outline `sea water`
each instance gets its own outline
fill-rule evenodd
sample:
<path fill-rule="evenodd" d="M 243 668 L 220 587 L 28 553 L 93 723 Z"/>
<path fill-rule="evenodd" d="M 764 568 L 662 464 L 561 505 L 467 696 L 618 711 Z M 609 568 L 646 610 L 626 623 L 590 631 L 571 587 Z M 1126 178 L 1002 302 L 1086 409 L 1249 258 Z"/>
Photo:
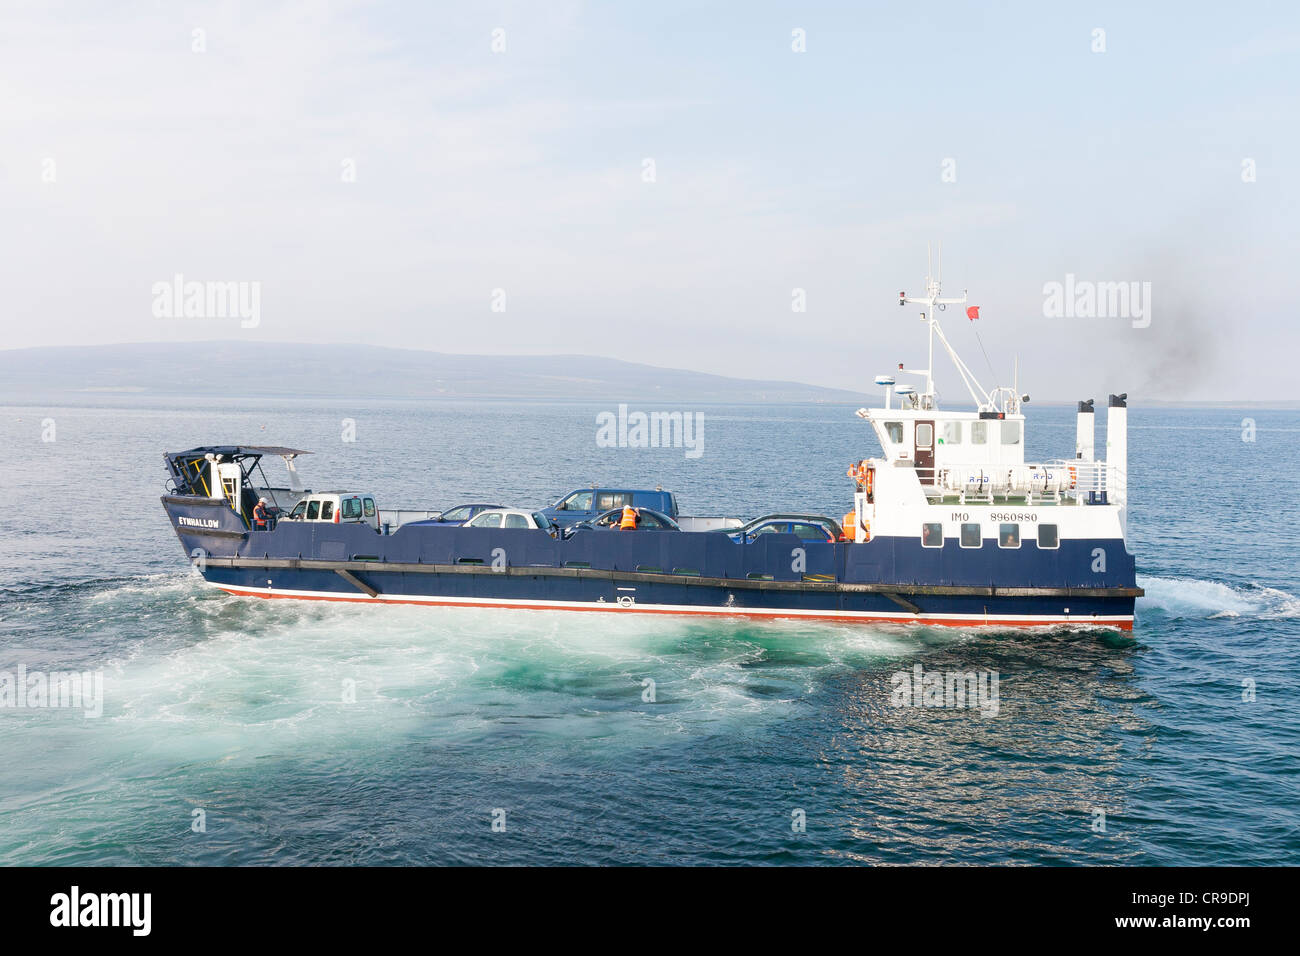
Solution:
<path fill-rule="evenodd" d="M 1294 410 L 1130 409 L 1130 541 L 1144 589 L 1134 631 L 965 629 L 721 620 L 541 611 L 370 606 L 231 598 L 194 577 L 162 510 L 163 452 L 221 443 L 286 445 L 316 452 L 298 460 L 308 487 L 374 492 L 383 507 L 439 508 L 470 500 L 539 507 L 590 483 L 673 489 L 685 513 L 751 515 L 801 509 L 838 517 L 852 507 L 848 463 L 879 452 L 868 427 L 843 406 L 645 406 L 701 415 L 701 451 L 599 445 L 597 419 L 616 405 L 502 402 L 321 402 L 95 395 L 43 403 L 11 396 L 1 412 L 0 674 L 73 672 L 102 675 L 101 714 L 72 706 L 0 707 L 0 864 L 814 863 L 1289 864 L 1299 863 L 1300 545 L 1294 514 L 1300 417 Z M 920 665 L 926 673 L 996 676 L 997 708 L 899 705 L 897 681 Z M 1029 406 L 1027 459 L 1068 457 L 1074 449 L 1073 409 Z M 264 467 L 278 485 L 284 468 L 274 457 Z"/>

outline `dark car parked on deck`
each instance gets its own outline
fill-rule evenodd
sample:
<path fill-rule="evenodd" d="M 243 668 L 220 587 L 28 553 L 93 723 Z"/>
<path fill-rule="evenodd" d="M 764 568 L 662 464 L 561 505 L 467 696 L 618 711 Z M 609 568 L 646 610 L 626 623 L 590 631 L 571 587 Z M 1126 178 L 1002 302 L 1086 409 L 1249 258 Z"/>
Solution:
<path fill-rule="evenodd" d="M 682 531 L 675 520 L 662 512 L 648 508 L 635 508 L 639 519 L 636 531 Z M 585 530 L 608 530 L 617 529 L 621 523 L 623 508 L 617 508 L 606 511 L 595 519 L 579 522 L 566 529 L 565 537 L 569 537 L 574 533 Z"/>
<path fill-rule="evenodd" d="M 825 516 L 806 514 L 769 514 L 752 520 L 739 528 L 722 530 L 714 533 L 723 533 L 739 543 L 750 543 L 762 534 L 777 533 L 793 534 L 803 540 L 833 542 L 841 538 L 842 530 L 838 522 Z"/>
<path fill-rule="evenodd" d="M 426 525 L 462 525 L 482 511 L 504 507 L 500 504 L 478 503 L 471 503 L 458 505 L 444 511 L 435 517 L 425 519 L 415 523 Z"/>
<path fill-rule="evenodd" d="M 673 518 L 679 513 L 674 493 L 660 490 L 626 490 L 607 488 L 590 488 L 572 491 L 554 504 L 541 511 L 551 520 L 563 526 L 596 520 L 607 511 L 629 505 L 639 509 L 650 509 Z"/>

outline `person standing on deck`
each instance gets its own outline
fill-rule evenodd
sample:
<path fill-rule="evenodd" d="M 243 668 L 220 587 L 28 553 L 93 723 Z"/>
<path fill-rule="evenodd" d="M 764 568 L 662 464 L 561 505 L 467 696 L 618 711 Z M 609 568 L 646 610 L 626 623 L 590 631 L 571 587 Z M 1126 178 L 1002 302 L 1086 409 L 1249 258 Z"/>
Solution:
<path fill-rule="evenodd" d="M 620 530 L 636 530 L 638 519 L 635 509 L 630 506 L 624 506 L 619 527 Z"/>
<path fill-rule="evenodd" d="M 253 521 L 255 530 L 269 530 L 269 515 L 267 509 L 267 501 L 264 497 L 259 499 L 253 510 Z"/>

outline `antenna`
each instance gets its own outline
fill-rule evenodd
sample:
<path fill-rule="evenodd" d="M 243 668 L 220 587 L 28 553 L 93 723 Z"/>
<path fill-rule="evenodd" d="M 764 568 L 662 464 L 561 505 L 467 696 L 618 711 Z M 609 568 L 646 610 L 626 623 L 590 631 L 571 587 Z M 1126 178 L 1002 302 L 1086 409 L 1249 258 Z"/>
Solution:
<path fill-rule="evenodd" d="M 923 304 L 926 308 L 921 317 L 928 323 L 929 340 L 927 369 L 921 370 L 908 370 L 925 376 L 925 391 L 917 396 L 921 408 L 933 410 L 936 406 L 936 395 L 933 378 L 934 341 L 937 334 L 942 344 L 953 359 L 977 404 L 989 403 L 989 398 L 977 381 L 972 388 L 973 377 L 946 341 L 937 321 L 935 307 L 943 307 L 949 304 L 965 304 L 967 300 L 965 290 L 961 298 L 941 298 L 942 242 L 939 243 L 939 277 L 935 278 L 931 243 L 927 242 L 927 264 L 926 291 L 924 297 L 910 297 L 900 294 L 900 306 L 908 303 Z"/>

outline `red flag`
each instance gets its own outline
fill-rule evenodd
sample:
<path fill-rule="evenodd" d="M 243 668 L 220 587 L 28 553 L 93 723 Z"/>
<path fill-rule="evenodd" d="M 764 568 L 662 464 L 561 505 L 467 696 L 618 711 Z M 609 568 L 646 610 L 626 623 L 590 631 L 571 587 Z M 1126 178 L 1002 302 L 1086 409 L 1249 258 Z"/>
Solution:
<path fill-rule="evenodd" d="M 972 321 L 979 319 L 979 306 L 969 306 L 966 311 L 967 317 Z"/>

